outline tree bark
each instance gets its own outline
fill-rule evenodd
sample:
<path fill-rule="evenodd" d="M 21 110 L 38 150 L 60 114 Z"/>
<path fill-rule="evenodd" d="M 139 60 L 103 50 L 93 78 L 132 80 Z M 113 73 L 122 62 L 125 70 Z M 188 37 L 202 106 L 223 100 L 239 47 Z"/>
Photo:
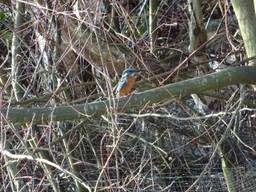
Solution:
<path fill-rule="evenodd" d="M 251 58 L 256 56 L 256 35 L 255 37 L 256 31 L 256 27 L 255 23 L 256 19 L 255 12 L 254 4 L 253 0 L 232 0 L 232 4 L 237 18 L 242 38 L 243 38 L 244 44 L 246 50 L 247 58 Z M 255 63 L 252 59 L 250 62 L 249 60 L 249 65 L 255 65 Z"/>

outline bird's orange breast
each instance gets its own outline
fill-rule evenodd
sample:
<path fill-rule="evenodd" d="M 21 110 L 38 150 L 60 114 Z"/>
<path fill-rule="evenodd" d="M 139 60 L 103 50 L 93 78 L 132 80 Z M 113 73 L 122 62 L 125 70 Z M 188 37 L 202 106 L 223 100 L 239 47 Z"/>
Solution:
<path fill-rule="evenodd" d="M 130 94 L 135 84 L 135 77 L 131 76 L 130 75 L 127 79 L 127 80 L 124 87 L 119 91 L 119 96 L 124 96 Z"/>

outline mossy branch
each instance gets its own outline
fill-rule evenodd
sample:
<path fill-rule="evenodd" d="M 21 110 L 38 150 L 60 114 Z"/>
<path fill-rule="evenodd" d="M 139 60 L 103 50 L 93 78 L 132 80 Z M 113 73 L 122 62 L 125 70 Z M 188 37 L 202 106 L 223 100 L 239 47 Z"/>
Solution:
<path fill-rule="evenodd" d="M 226 69 L 222 71 L 198 77 L 167 85 L 137 93 L 127 97 L 109 99 L 102 101 L 83 104 L 70 106 L 43 107 L 25 108 L 11 108 L 1 109 L 0 113 L 13 123 L 18 122 L 23 122 L 32 121 L 36 122 L 53 120 L 53 121 L 76 120 L 92 116 L 99 116 L 110 111 L 122 110 L 124 111 L 128 109 L 142 108 L 144 105 L 149 104 L 158 103 L 168 99 L 176 97 L 181 98 L 189 95 L 193 93 L 200 93 L 208 90 L 220 88 L 230 85 L 239 83 L 244 84 L 256 84 L 256 67 L 252 66 L 244 66 L 242 67 L 235 67 Z"/>

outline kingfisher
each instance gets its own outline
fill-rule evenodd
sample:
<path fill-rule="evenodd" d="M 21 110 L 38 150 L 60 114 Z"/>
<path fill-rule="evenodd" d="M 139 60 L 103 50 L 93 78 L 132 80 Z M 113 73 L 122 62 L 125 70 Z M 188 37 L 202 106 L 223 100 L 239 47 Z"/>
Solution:
<path fill-rule="evenodd" d="M 119 97 L 129 95 L 134 87 L 135 86 L 136 76 L 136 74 L 141 70 L 136 70 L 132 68 L 128 68 L 123 71 L 122 76 L 120 80 L 116 86 L 115 86 L 114 90 L 114 94 Z"/>

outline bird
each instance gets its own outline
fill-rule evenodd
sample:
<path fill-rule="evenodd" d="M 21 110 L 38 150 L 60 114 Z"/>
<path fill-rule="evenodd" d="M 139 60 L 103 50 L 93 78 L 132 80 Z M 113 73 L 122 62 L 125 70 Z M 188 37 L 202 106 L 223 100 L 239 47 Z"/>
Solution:
<path fill-rule="evenodd" d="M 132 68 L 128 68 L 123 71 L 122 76 L 120 80 L 116 86 L 115 86 L 114 90 L 114 94 L 119 97 L 125 96 L 130 94 L 135 85 L 136 79 L 136 74 L 141 70 L 137 70 Z"/>

